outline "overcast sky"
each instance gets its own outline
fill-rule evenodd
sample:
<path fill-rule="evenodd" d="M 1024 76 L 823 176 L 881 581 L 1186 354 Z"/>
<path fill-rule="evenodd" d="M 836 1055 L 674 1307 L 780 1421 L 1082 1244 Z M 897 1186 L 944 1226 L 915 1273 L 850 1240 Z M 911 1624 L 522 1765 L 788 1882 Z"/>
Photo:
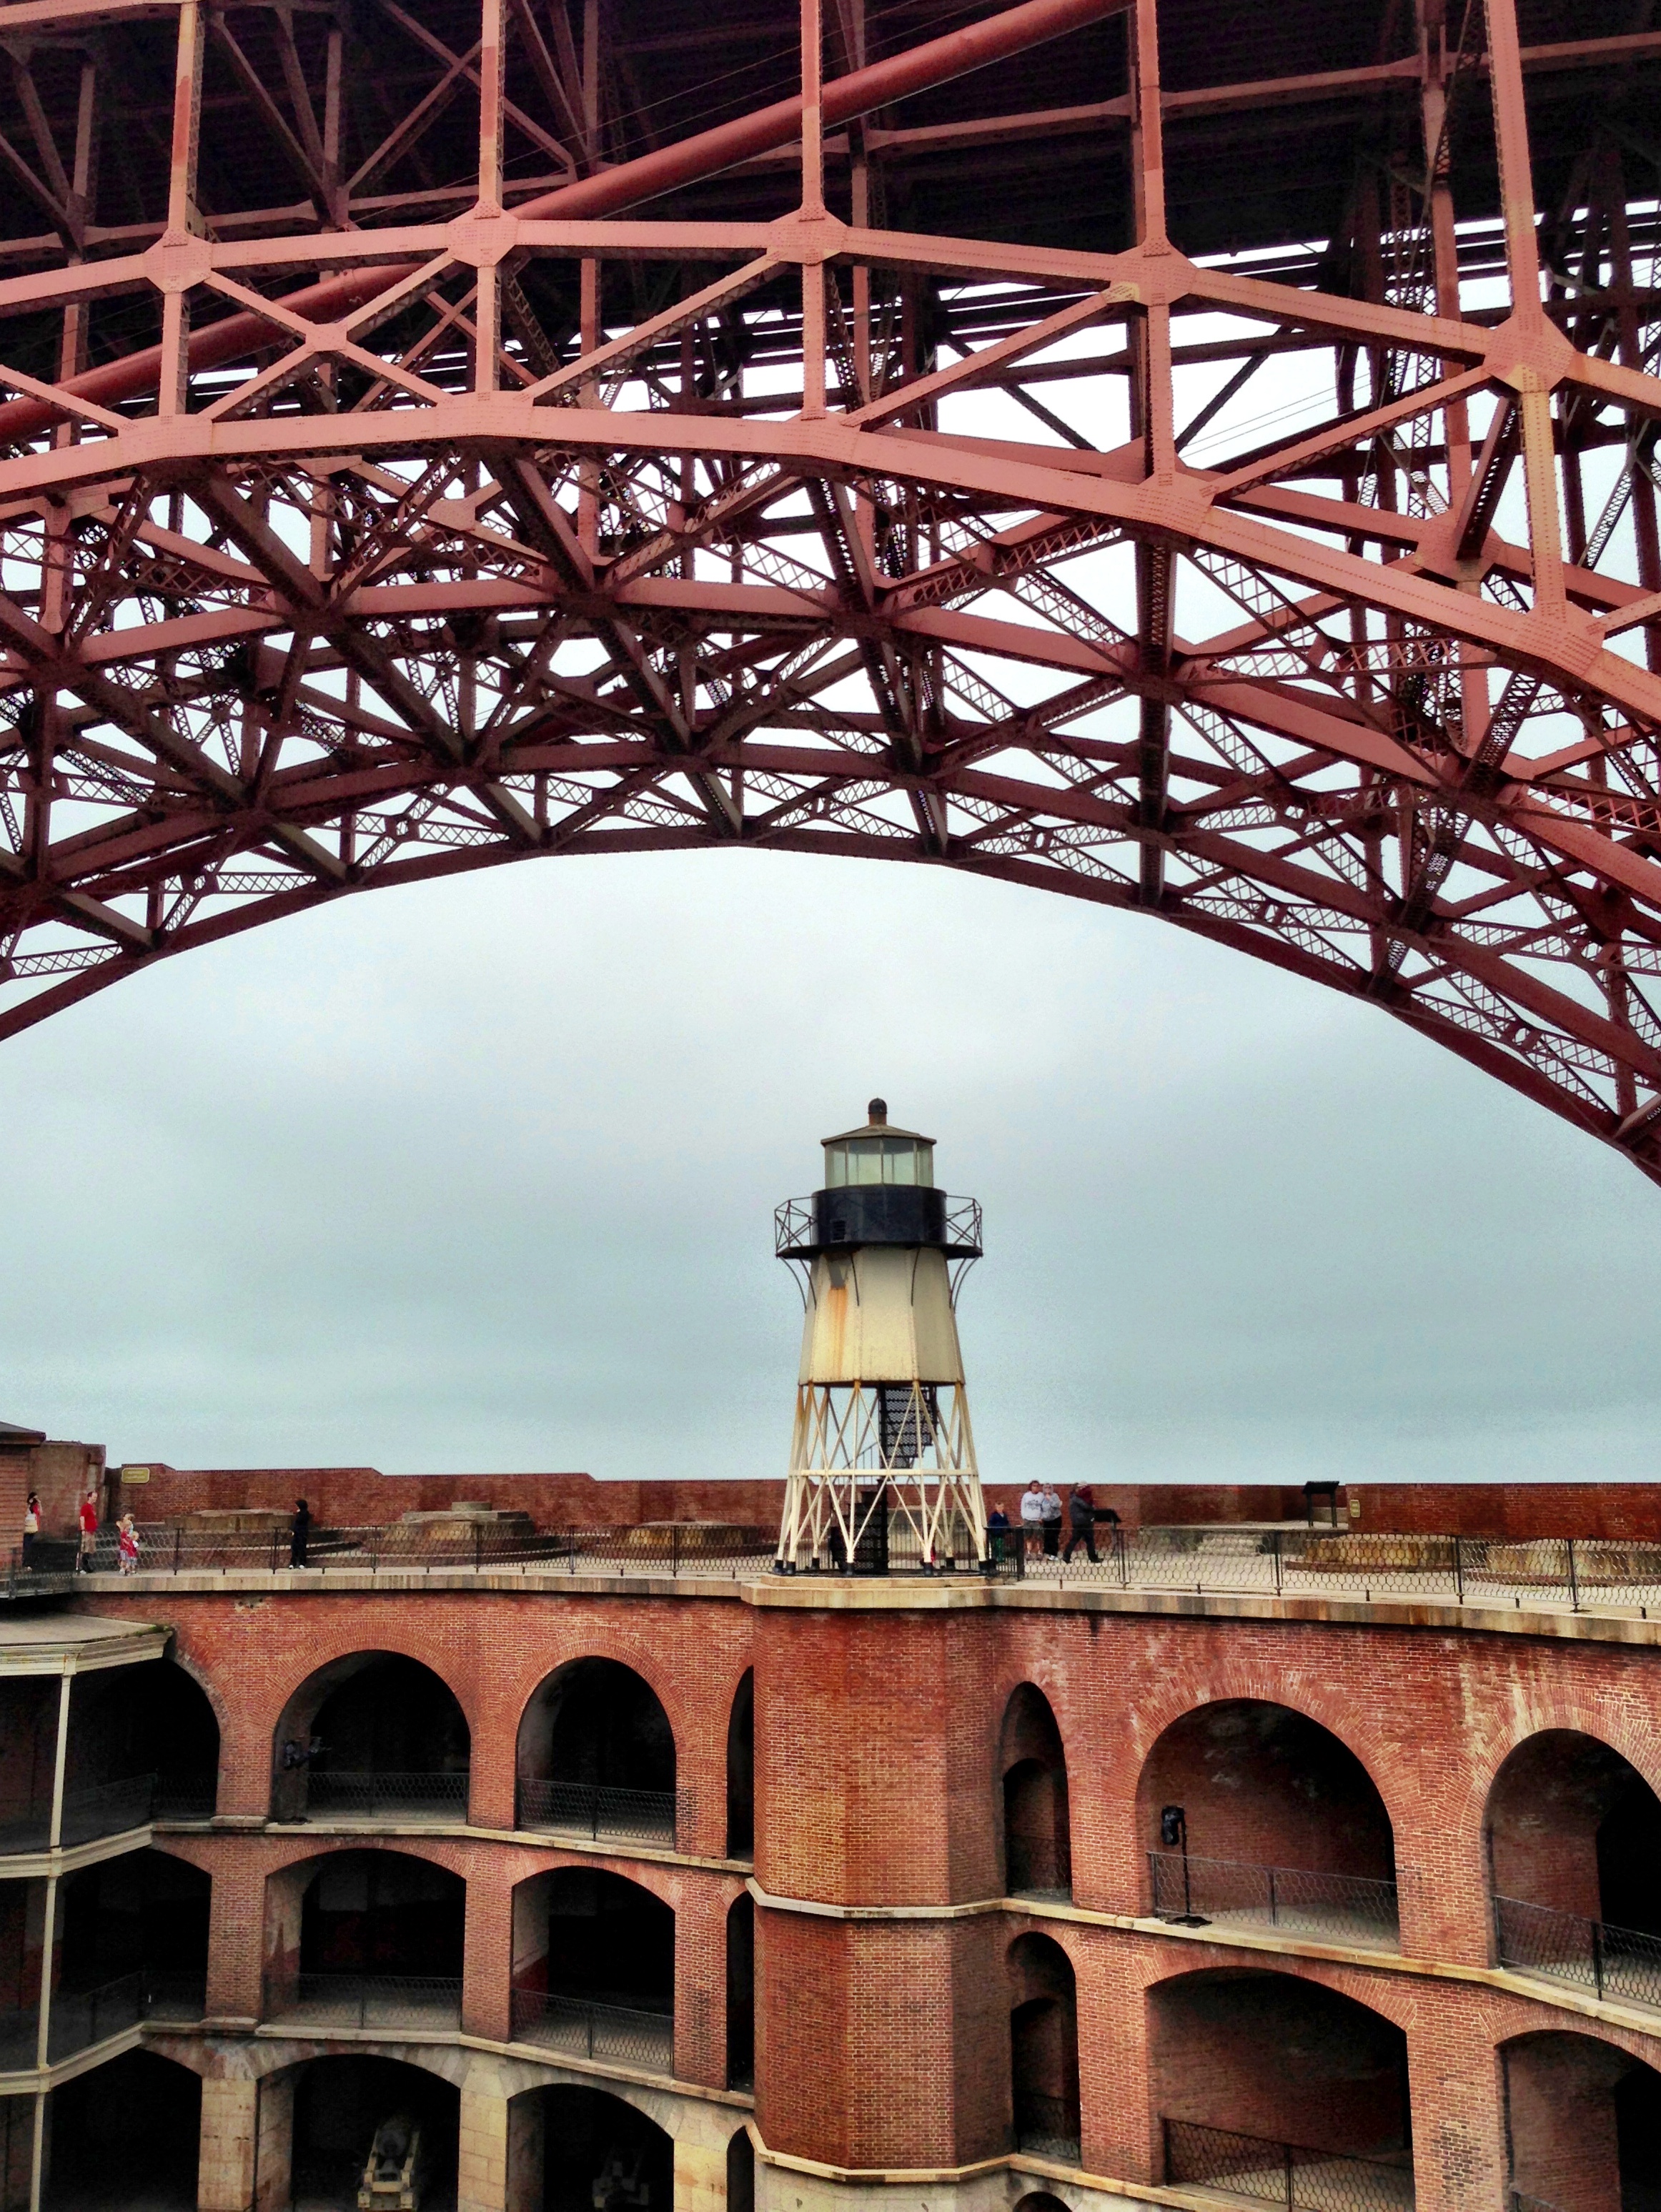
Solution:
<path fill-rule="evenodd" d="M 936 1136 L 940 1181 L 984 1201 L 989 1256 L 968 1280 L 960 1316 L 983 1472 L 990 1478 L 1253 1479 L 1657 1476 L 1661 1194 L 1618 1158 L 1386 1018 L 1148 920 L 930 870 L 768 854 L 544 860 L 353 901 L 179 958 L 0 1046 L 0 1109 L 10 1170 L 0 1417 L 108 1445 L 113 1457 L 194 1465 L 370 1463 L 392 1471 L 586 1468 L 602 1477 L 783 1472 L 800 1307 L 770 1243 L 773 1204 L 818 1182 L 818 1142 L 884 1093 L 895 1118 Z"/>

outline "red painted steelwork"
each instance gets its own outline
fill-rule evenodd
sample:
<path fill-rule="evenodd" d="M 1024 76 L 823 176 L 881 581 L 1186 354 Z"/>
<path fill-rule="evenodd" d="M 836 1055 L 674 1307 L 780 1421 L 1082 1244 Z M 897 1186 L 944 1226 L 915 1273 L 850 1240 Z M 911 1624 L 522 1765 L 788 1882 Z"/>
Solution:
<path fill-rule="evenodd" d="M 1146 911 L 1381 1006 L 1661 1174 L 1661 388 L 1658 217 L 1627 168 L 1661 42 L 1562 0 L 1537 0 L 1521 46 L 1512 0 L 1287 5 L 1247 27 L 1217 0 L 828 6 L 825 80 L 798 78 L 796 10 L 774 0 L 737 25 L 688 0 L 386 0 L 362 12 L 22 2 L 0 107 L 0 1035 L 175 951 L 374 884 L 562 852 L 753 846 L 927 861 Z"/>
<path fill-rule="evenodd" d="M 824 121 L 839 125 L 1004 59 L 1122 9 L 1128 0 L 1025 0 L 1023 4 L 851 74 L 825 87 Z M 788 146 L 800 136 L 803 102 L 799 95 L 514 205 L 515 220 L 590 221 L 619 213 L 758 156 Z M 411 264 L 366 266 L 282 296 L 285 311 L 319 325 L 335 319 L 401 282 Z M 107 408 L 155 388 L 163 357 L 160 348 L 127 356 L 66 381 L 65 390 Z M 247 356 L 271 342 L 274 327 L 267 317 L 252 313 L 224 318 L 191 337 L 188 356 L 192 372 L 212 370 Z M 58 411 L 43 404 L 16 401 L 0 406 L 0 444 L 29 439 L 51 428 Z"/>

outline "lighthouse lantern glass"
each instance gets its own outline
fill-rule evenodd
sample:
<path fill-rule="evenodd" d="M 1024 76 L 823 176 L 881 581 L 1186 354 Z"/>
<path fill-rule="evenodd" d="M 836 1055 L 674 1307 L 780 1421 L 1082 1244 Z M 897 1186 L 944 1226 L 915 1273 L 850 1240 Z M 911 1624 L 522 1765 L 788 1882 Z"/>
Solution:
<path fill-rule="evenodd" d="M 906 1136 L 873 1134 L 841 1139 L 824 1146 L 827 1188 L 887 1183 L 933 1186 L 933 1144 Z"/>

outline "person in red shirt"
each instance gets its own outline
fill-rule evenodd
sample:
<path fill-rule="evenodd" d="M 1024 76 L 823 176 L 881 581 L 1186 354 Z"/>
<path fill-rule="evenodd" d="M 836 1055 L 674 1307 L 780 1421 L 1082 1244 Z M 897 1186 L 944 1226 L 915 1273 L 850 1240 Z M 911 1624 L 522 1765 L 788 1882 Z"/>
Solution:
<path fill-rule="evenodd" d="M 94 1571 L 99 1520 L 96 1492 L 89 1489 L 83 1498 L 79 1510 L 80 1538 L 77 1565 L 80 1571 Z"/>

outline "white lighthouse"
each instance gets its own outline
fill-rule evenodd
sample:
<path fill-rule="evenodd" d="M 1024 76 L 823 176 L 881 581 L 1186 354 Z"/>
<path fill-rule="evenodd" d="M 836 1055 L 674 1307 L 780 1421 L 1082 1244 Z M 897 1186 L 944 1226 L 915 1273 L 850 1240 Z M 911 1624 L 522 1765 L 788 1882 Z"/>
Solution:
<path fill-rule="evenodd" d="M 933 1139 L 889 1124 L 885 1100 L 871 1100 L 867 1125 L 824 1139 L 824 1186 L 809 1198 L 786 1201 L 776 1212 L 777 1255 L 800 1267 L 806 1309 L 788 1479 L 776 1566 L 884 1572 L 891 1564 L 932 1568 L 986 1558 L 985 1520 L 954 1311 L 962 1274 L 982 1253 L 980 1206 L 934 1188 Z"/>

